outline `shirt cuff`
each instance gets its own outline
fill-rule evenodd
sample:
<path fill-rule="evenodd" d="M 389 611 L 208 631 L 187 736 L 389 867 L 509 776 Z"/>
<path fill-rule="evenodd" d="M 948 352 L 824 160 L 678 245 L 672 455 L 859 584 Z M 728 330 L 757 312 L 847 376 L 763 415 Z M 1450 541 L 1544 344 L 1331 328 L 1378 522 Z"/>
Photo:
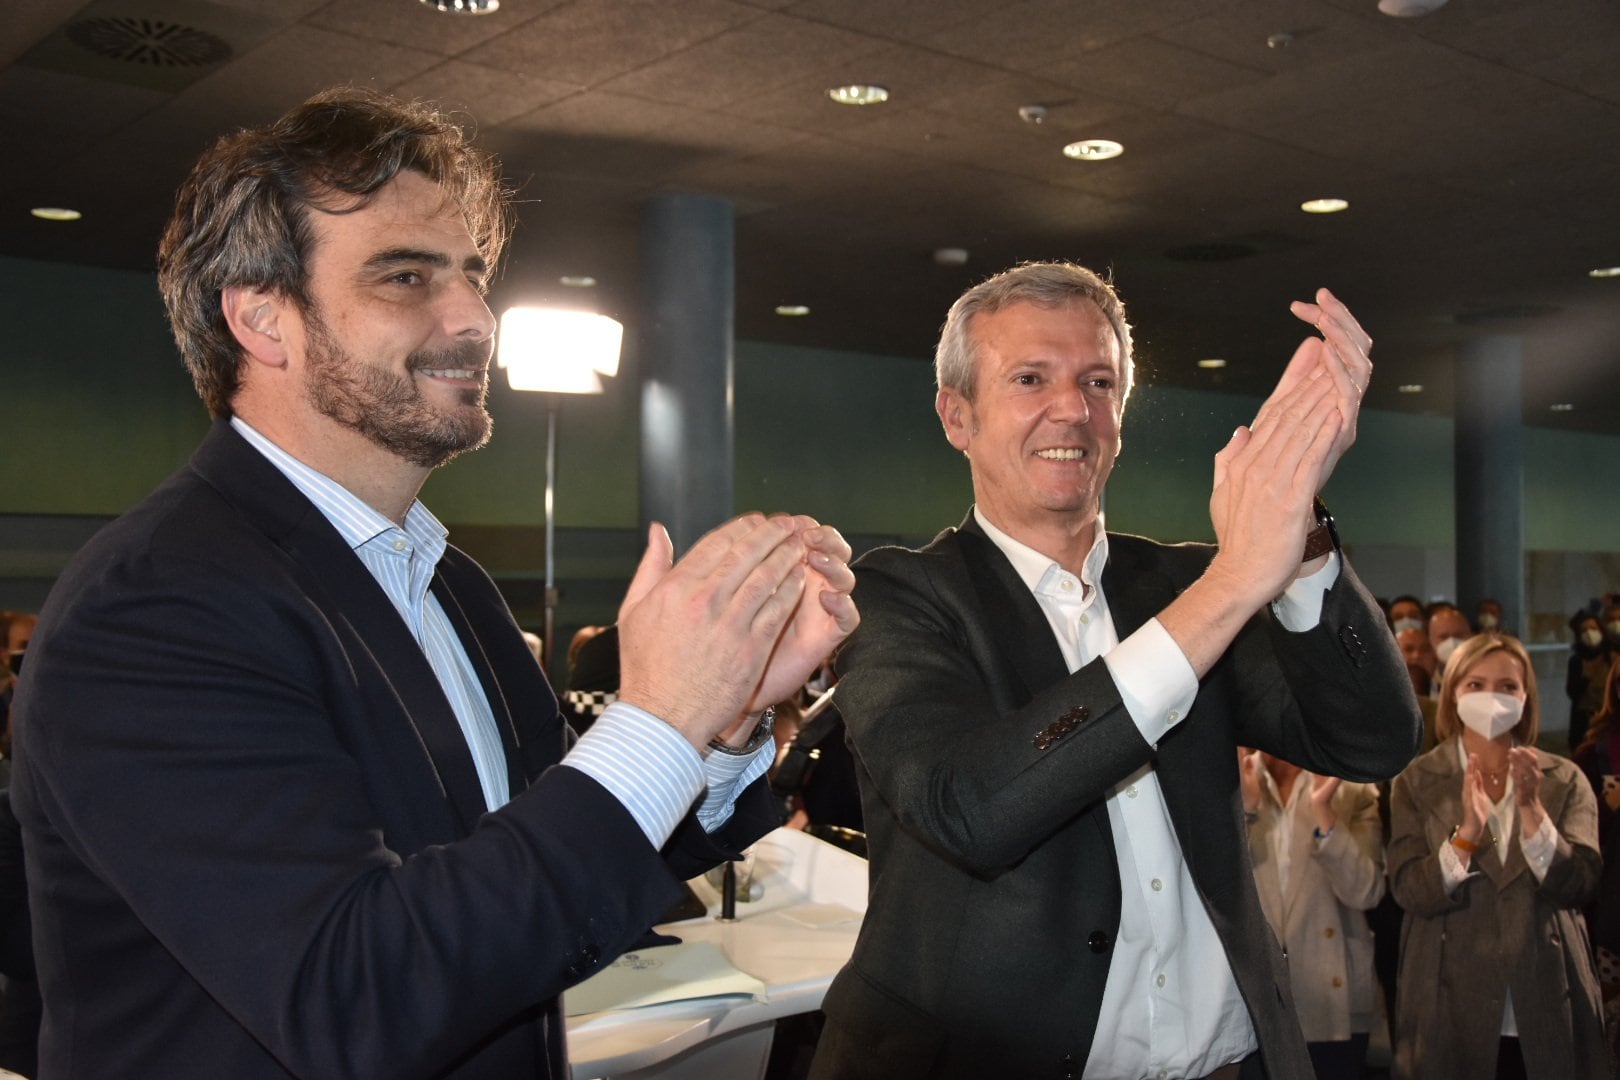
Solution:
<path fill-rule="evenodd" d="M 1312 629 L 1320 622 L 1324 595 L 1336 582 L 1340 569 L 1341 560 L 1338 551 L 1330 551 L 1326 563 L 1319 571 L 1302 578 L 1296 578 L 1272 604 L 1272 609 L 1279 622 L 1289 631 L 1298 633 Z"/>
<path fill-rule="evenodd" d="M 1192 706 L 1198 690 L 1196 673 L 1178 645 L 1157 619 L 1153 617 L 1103 657 L 1127 711 L 1147 743 L 1156 749 L 1158 741 L 1177 723 L 1185 717 Z"/>
<path fill-rule="evenodd" d="M 1557 849 L 1557 832 L 1549 815 L 1544 814 L 1538 831 L 1527 838 L 1521 836 L 1521 849 L 1528 865 L 1538 882 L 1544 881 Z"/>
<path fill-rule="evenodd" d="M 775 739 L 767 741 L 751 755 L 746 757 L 733 754 L 711 753 L 703 758 L 703 770 L 707 783 L 707 790 L 697 810 L 698 821 L 706 832 L 713 832 L 725 824 L 734 812 L 736 797 L 752 783 L 767 772 L 774 762 L 777 749 Z"/>
<path fill-rule="evenodd" d="M 1470 876 L 1470 872 L 1462 862 L 1461 854 L 1449 840 L 1440 847 L 1439 859 L 1443 885 L 1447 897 L 1453 895 L 1462 882 Z"/>
<path fill-rule="evenodd" d="M 705 782 L 704 759 L 674 727 L 636 706 L 618 700 L 608 706 L 560 763 L 579 770 L 598 782 L 626 808 L 656 850 L 662 848 L 702 790 Z"/>

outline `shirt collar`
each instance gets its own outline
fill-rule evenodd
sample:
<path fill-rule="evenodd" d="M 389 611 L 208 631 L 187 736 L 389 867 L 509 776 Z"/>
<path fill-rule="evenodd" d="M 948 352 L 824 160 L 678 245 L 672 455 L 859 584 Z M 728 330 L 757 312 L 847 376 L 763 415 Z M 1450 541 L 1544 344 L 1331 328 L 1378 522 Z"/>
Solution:
<path fill-rule="evenodd" d="M 986 534 L 1009 560 L 1020 578 L 1032 593 L 1042 593 L 1057 576 L 1068 574 L 1054 559 L 1015 539 L 991 523 L 976 505 L 973 510 L 974 518 Z M 1088 589 L 1087 596 L 1094 595 L 1107 559 L 1108 545 L 1104 516 L 1099 512 L 1096 518 L 1095 532 L 1093 545 L 1083 564 L 1080 579 Z"/>
<path fill-rule="evenodd" d="M 354 551 L 376 538 L 399 528 L 393 522 L 336 481 L 294 457 L 239 417 L 231 416 L 230 425 L 257 450 L 315 505 Z M 447 530 L 418 499 L 413 501 L 407 511 L 403 530 L 418 555 L 425 557 L 435 566 L 447 545 Z"/>

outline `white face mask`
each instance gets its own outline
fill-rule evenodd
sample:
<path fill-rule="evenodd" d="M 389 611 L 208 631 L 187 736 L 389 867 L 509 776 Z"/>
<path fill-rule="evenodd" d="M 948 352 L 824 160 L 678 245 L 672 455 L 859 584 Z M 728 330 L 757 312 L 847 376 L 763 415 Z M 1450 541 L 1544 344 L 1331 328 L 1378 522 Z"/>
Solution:
<path fill-rule="evenodd" d="M 1457 637 L 1444 638 L 1435 648 L 1436 655 L 1442 667 L 1448 663 L 1449 659 L 1460 645 L 1464 639 Z"/>
<path fill-rule="evenodd" d="M 1620 640 L 1620 620 L 1612 621 L 1605 624 L 1610 637 Z"/>
<path fill-rule="evenodd" d="M 1392 624 L 1392 629 L 1394 633 L 1398 634 L 1404 631 L 1412 629 L 1423 629 L 1423 622 L 1419 619 L 1411 618 L 1395 619 Z"/>
<path fill-rule="evenodd" d="M 1499 620 L 1494 614 L 1484 613 L 1478 616 L 1477 621 L 1478 625 L 1481 630 L 1494 630 L 1499 624 Z"/>
<path fill-rule="evenodd" d="M 1588 628 L 1582 632 L 1581 639 L 1589 648 L 1596 648 L 1603 642 L 1603 635 L 1600 630 L 1593 628 Z"/>
<path fill-rule="evenodd" d="M 1511 730 L 1519 721 L 1522 715 L 1524 702 L 1519 698 L 1509 695 L 1485 691 L 1478 691 L 1460 694 L 1457 699 L 1457 709 L 1459 717 L 1468 728 L 1487 739 L 1494 739 Z"/>

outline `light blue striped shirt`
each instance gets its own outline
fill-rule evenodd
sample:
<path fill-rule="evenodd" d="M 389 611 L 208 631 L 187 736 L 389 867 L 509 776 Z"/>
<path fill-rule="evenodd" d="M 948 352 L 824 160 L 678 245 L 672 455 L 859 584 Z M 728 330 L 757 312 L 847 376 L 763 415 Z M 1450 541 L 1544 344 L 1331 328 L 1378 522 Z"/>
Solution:
<path fill-rule="evenodd" d="M 469 746 L 488 809 L 498 808 L 510 799 L 505 754 L 490 706 L 463 646 L 429 586 L 446 546 L 447 531 L 418 500 L 411 504 L 402 529 L 338 483 L 290 455 L 239 418 L 232 417 L 231 426 L 293 483 L 334 526 L 386 593 L 419 644 L 446 695 Z M 699 794 L 706 794 L 697 814 L 703 827 L 712 831 L 730 818 L 737 794 L 769 768 L 775 753 L 770 742 L 752 757 L 712 754 L 704 759 L 673 727 L 629 703 L 614 702 L 561 762 L 587 773 L 624 804 L 654 847 L 662 847 Z"/>

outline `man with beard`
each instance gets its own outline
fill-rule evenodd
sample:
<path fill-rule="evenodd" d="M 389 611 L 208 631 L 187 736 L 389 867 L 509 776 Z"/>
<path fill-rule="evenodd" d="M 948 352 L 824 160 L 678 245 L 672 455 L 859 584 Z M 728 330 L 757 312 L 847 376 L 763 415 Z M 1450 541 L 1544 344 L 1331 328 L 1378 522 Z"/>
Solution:
<path fill-rule="evenodd" d="M 1132 381 L 1131 336 L 1118 295 L 1099 275 L 1068 263 L 1023 265 L 970 288 L 950 310 L 936 354 L 938 411 L 949 442 L 968 457 L 976 506 L 924 550 L 877 549 L 856 566 L 863 625 L 838 657 L 839 701 L 857 763 L 871 859 L 872 893 L 855 952 L 824 1000 L 827 1023 L 810 1076 L 830 1080 L 875 1078 L 1311 1076 L 1311 1064 L 1290 1003 L 1285 959 L 1267 925 L 1248 863 L 1235 748 L 1251 745 L 1324 774 L 1369 781 L 1396 774 L 1417 748 L 1418 716 L 1403 665 L 1376 605 L 1347 567 L 1316 494 L 1350 444 L 1371 368 L 1368 335 L 1327 289 L 1291 311 L 1319 332 L 1302 343 L 1258 416 L 1216 455 L 1210 514 L 1219 546 L 1169 545 L 1104 530 L 1100 499 L 1120 448 L 1120 421 Z"/>
<path fill-rule="evenodd" d="M 540 670 L 493 584 L 415 498 L 432 469 L 489 438 L 485 398 L 494 323 L 482 295 L 504 239 L 506 200 L 491 162 L 434 112 L 361 91 L 328 91 L 271 125 L 225 137 L 192 170 L 159 250 L 159 280 L 180 349 L 215 423 L 189 464 L 90 543 L 63 575 L 43 615 L 19 692 L 16 809 L 24 829 L 45 1020 L 40 1069 L 53 1077 L 567 1077 L 558 994 L 614 958 L 681 896 L 680 880 L 735 853 L 775 822 L 763 775 L 772 758 L 768 703 L 788 697 L 856 623 L 847 547 L 835 531 L 804 518 L 743 516 L 711 532 L 678 563 L 656 525 L 618 617 L 624 672 L 618 700 L 575 746 Z"/>

